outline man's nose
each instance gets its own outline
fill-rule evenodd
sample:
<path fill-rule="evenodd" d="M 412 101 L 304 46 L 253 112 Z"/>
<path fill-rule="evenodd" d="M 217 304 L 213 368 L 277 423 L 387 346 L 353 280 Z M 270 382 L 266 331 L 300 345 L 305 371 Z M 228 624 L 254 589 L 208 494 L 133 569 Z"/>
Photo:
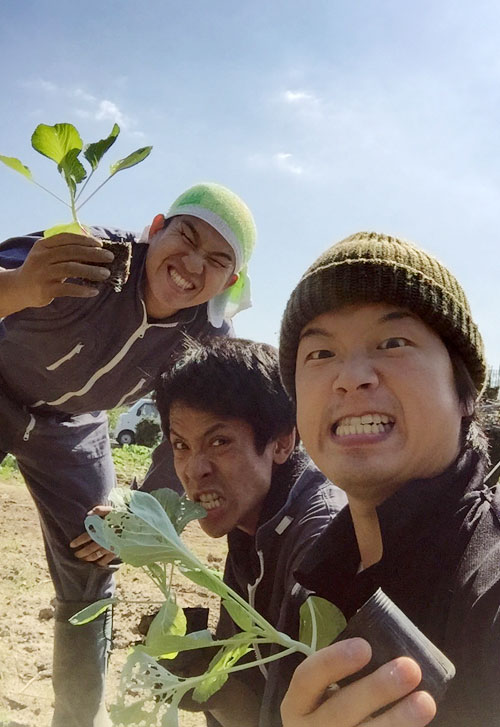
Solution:
<path fill-rule="evenodd" d="M 203 271 L 204 263 L 204 257 L 199 251 L 195 250 L 191 250 L 183 256 L 183 262 L 188 272 L 199 274 Z"/>
<path fill-rule="evenodd" d="M 338 391 L 351 392 L 361 389 L 367 389 L 378 385 L 379 381 L 379 377 L 373 361 L 370 356 L 362 355 L 358 355 L 347 357 L 338 363 L 337 375 L 334 380 L 333 385 L 334 390 Z"/>
<path fill-rule="evenodd" d="M 186 473 L 190 479 L 197 481 L 200 480 L 211 473 L 211 464 L 209 458 L 202 453 L 194 453 L 190 456 L 186 466 Z"/>

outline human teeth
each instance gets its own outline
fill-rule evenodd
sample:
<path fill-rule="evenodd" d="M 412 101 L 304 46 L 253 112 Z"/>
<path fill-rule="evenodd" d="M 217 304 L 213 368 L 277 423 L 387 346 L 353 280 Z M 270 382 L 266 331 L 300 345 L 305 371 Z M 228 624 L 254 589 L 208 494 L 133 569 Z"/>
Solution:
<path fill-rule="evenodd" d="M 171 277 L 178 286 L 185 290 L 194 288 L 193 284 L 183 278 L 176 270 L 172 268 L 170 272 Z"/>
<path fill-rule="evenodd" d="M 335 434 L 340 437 L 350 435 L 377 434 L 390 431 L 391 427 L 389 417 L 382 415 L 376 415 L 381 421 L 375 422 L 375 416 L 371 415 L 363 415 L 363 417 L 347 417 L 336 427 Z M 382 421 L 385 417 L 386 422 Z"/>
<path fill-rule="evenodd" d="M 221 506 L 222 502 L 221 498 L 217 495 L 213 493 L 204 493 L 200 495 L 199 500 L 200 504 L 207 510 L 214 509 Z"/>

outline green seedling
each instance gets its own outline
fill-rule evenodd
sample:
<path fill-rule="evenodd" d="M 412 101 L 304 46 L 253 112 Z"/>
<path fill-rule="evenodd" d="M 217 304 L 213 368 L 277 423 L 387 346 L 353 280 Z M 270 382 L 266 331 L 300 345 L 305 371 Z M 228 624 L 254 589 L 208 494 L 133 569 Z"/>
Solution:
<path fill-rule="evenodd" d="M 113 510 L 105 519 L 90 515 L 86 520 L 86 528 L 93 539 L 101 546 L 116 553 L 124 562 L 143 569 L 161 591 L 164 600 L 151 625 L 144 645 L 133 647 L 122 672 L 119 698 L 111 711 L 114 725 L 121 726 L 176 727 L 178 706 L 183 696 L 191 690 L 193 700 L 204 702 L 224 685 L 230 673 L 265 664 L 296 652 L 308 655 L 333 641 L 346 625 L 344 617 L 335 606 L 321 598 L 311 597 L 301 607 L 299 641 L 277 630 L 240 596 L 223 582 L 219 574 L 202 563 L 181 540 L 180 535 L 187 522 L 206 516 L 206 510 L 166 488 L 151 494 L 137 491 L 113 490 L 112 495 Z M 241 631 L 230 638 L 216 640 L 208 630 L 186 634 L 186 620 L 171 588 L 172 575 L 174 567 L 196 584 L 205 588 L 220 597 L 224 607 Z M 179 677 L 160 664 L 158 660 L 173 659 L 180 651 L 218 647 L 218 651 L 203 674 L 192 677 Z M 116 599 L 102 599 L 69 619 L 75 625 L 87 623 L 112 605 Z M 273 645 L 282 649 L 266 657 L 258 655 L 261 645 Z M 251 653 L 253 658 L 240 664 L 241 657 Z"/>
<path fill-rule="evenodd" d="M 78 234 L 85 230 L 78 218 L 78 211 L 116 174 L 141 162 L 150 154 L 151 146 L 140 148 L 110 166 L 108 177 L 89 195 L 82 201 L 80 201 L 82 193 L 98 167 L 103 156 L 115 142 L 120 132 L 119 126 L 114 124 L 109 136 L 94 143 L 84 145 L 77 129 L 70 123 L 58 123 L 53 126 L 39 124 L 34 131 L 31 138 L 32 147 L 41 154 L 54 161 L 67 186 L 69 194 L 69 202 L 65 201 L 34 179 L 30 169 L 17 158 L 0 155 L 0 161 L 69 207 L 72 215 L 72 222 L 47 229 L 44 236 L 48 237 L 63 232 L 72 232 Z M 90 167 L 89 174 L 81 161 L 81 154 Z"/>

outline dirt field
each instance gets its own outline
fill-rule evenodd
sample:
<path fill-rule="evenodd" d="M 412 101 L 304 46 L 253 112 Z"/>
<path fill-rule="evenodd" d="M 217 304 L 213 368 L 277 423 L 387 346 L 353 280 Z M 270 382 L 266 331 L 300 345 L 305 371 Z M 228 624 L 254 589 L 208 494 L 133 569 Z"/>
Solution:
<path fill-rule="evenodd" d="M 51 664 L 53 613 L 51 602 L 53 591 L 46 567 L 36 511 L 23 484 L 0 482 L 0 559 L 1 565 L 0 592 L 0 727 L 49 727 L 52 709 Z M 118 577 L 118 595 L 134 601 L 146 601 L 145 604 L 123 604 L 116 607 L 114 622 L 114 648 L 111 659 L 107 702 L 112 702 L 121 665 L 124 661 L 126 648 L 139 638 L 137 628 L 141 615 L 152 611 L 146 602 L 158 599 L 159 594 L 146 576 L 136 570 L 122 567 Z M 207 538 L 194 522 L 187 531 L 186 540 L 204 562 L 210 560 L 213 566 L 222 566 L 226 548 L 225 539 L 215 541 Z M 179 602 L 182 606 L 210 605 L 212 627 L 217 611 L 216 599 L 208 600 L 206 592 L 187 581 L 175 584 Z M 181 727 L 196 727 L 206 724 L 203 717 L 183 713 L 180 720 Z"/>

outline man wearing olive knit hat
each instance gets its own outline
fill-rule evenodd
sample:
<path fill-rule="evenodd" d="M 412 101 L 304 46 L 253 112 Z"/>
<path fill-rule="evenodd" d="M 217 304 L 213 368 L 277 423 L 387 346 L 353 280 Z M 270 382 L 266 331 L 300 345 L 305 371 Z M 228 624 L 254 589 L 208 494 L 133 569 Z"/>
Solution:
<path fill-rule="evenodd" d="M 7 452 L 14 454 L 39 511 L 50 571 L 56 591 L 55 636 L 53 675 L 55 706 L 52 727 L 101 727 L 109 723 L 104 706 L 104 678 L 110 635 L 109 612 L 83 627 L 72 627 L 67 619 L 84 606 L 113 593 L 113 567 L 76 560 L 68 544 L 82 532 L 85 517 L 90 508 L 105 501 L 115 481 L 105 410 L 134 401 L 152 389 L 158 373 L 166 369 L 187 335 L 196 338 L 230 334 L 232 316 L 250 305 L 250 286 L 247 267 L 255 240 L 255 225 L 249 209 L 237 195 L 219 184 L 197 184 L 178 197 L 166 214 L 157 214 L 141 236 L 107 228 L 91 228 L 92 237 L 64 233 L 45 239 L 40 232 L 0 243 L 0 461 Z M 130 271 L 120 290 L 106 284 L 113 253 L 103 247 L 102 238 L 119 244 L 112 247 L 118 256 L 126 246 L 131 247 Z"/>
<path fill-rule="evenodd" d="M 485 727 L 499 723 L 500 702 L 500 496 L 487 480 L 488 459 L 484 437 L 476 421 L 475 405 L 485 381 L 485 361 L 482 342 L 463 289 L 447 268 L 425 251 L 400 239 L 376 233 L 358 233 L 330 248 L 307 270 L 290 297 L 281 323 L 280 366 L 285 387 L 296 402 L 298 428 L 307 451 L 324 474 L 346 492 L 349 503 L 324 532 L 303 561 L 296 576 L 301 585 L 336 604 L 348 620 L 379 587 L 454 664 L 456 672 L 431 724 L 437 727 Z M 367 642 L 355 642 L 357 650 L 348 654 L 341 643 L 328 648 L 320 659 L 311 656 L 298 668 L 282 706 L 283 727 L 302 727 L 317 719 L 319 724 L 358 725 L 382 708 L 391 707 L 375 721 L 381 725 L 425 725 L 432 719 L 436 705 L 427 693 L 416 691 L 420 676 L 414 661 L 393 662 L 334 693 L 326 702 L 322 700 L 324 686 L 362 668 L 371 659 Z"/>

